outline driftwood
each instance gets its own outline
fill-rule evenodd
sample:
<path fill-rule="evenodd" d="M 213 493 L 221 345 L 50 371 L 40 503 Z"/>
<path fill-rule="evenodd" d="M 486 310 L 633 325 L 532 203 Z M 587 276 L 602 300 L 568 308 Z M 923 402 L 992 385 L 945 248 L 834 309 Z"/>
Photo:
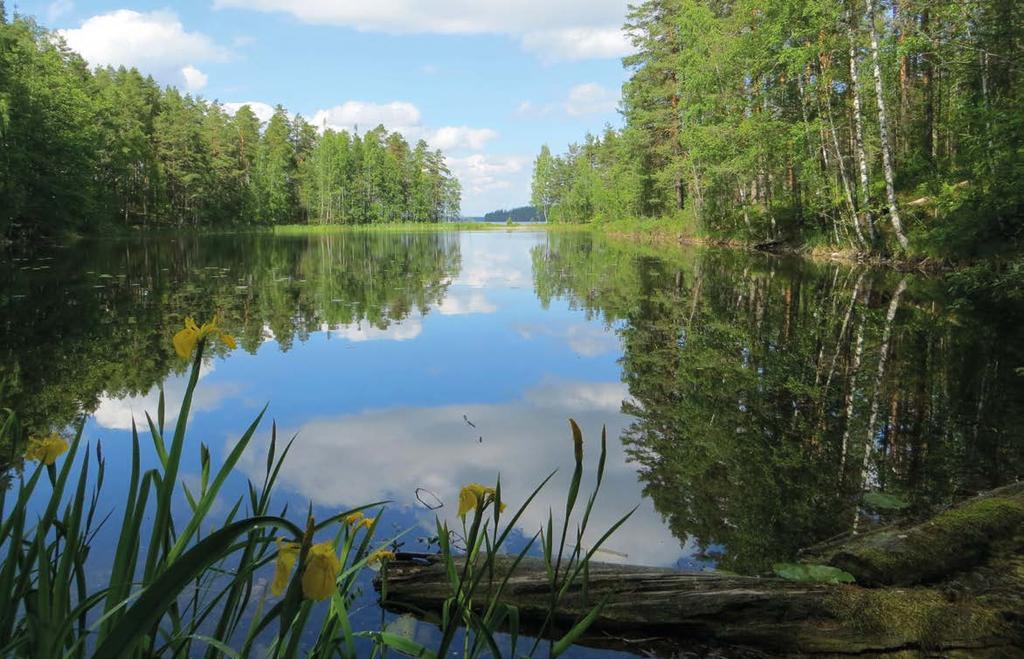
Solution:
<path fill-rule="evenodd" d="M 846 568 L 858 577 L 858 585 L 796 583 L 775 578 L 692 572 L 591 562 L 587 584 L 574 584 L 558 610 L 554 635 L 563 632 L 599 601 L 608 601 L 581 644 L 661 652 L 726 647 L 729 653 L 865 654 L 913 650 L 965 650 L 971 657 L 987 652 L 995 656 L 1024 656 L 1024 536 L 1024 484 L 998 490 L 947 510 L 922 524 L 849 538 L 815 549 L 814 558 Z M 395 611 L 413 611 L 429 618 L 452 593 L 442 565 L 422 560 L 400 560 L 388 565 L 385 607 Z M 547 573 L 541 559 L 526 558 L 510 578 L 501 600 L 518 607 L 524 631 L 535 630 L 547 612 L 549 594 Z M 497 557 L 492 585 L 500 583 L 513 562 L 508 557 Z M 929 585 L 867 587 L 876 583 Z M 477 600 L 487 601 L 485 582 Z"/>

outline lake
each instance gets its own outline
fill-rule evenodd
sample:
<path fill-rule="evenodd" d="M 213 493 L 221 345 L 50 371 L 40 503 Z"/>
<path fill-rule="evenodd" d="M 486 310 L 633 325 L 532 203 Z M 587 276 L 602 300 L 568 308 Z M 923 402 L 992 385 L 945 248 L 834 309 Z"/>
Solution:
<path fill-rule="evenodd" d="M 101 442 L 108 469 L 103 504 L 116 508 L 119 476 L 129 469 L 131 424 L 155 412 L 161 386 L 170 412 L 180 405 L 188 365 L 176 356 L 170 342 L 186 314 L 205 320 L 217 311 L 240 345 L 232 353 L 219 346 L 204 367 L 193 409 L 183 481 L 198 483 L 200 442 L 219 460 L 267 402 L 269 415 L 214 512 L 222 517 L 245 491 L 245 477 L 262 478 L 271 418 L 282 437 L 297 437 L 280 476 L 277 502 L 300 519 L 309 502 L 320 519 L 365 502 L 391 500 L 378 534 L 382 538 L 405 531 L 403 550 L 424 550 L 438 515 L 455 525 L 458 491 L 467 482 L 493 483 L 500 473 L 504 499 L 515 508 L 552 469 L 560 472 L 521 518 L 519 543 L 536 533 L 562 504 L 574 460 L 568 418 L 583 428 L 588 475 L 593 474 L 602 427 L 607 429 L 609 462 L 585 546 L 636 505 L 637 512 L 596 557 L 602 561 L 759 574 L 814 542 L 885 519 L 893 507 L 919 511 L 1024 477 L 1024 356 L 1019 309 L 987 309 L 949 299 L 943 279 L 835 262 L 815 262 L 711 248 L 649 248 L 580 231 L 494 231 L 479 232 L 358 232 L 292 237 L 255 234 L 170 237 L 88 242 L 7 260 L 0 268 L 5 400 L 35 432 L 64 427 L 86 412 L 85 438 Z M 381 616 L 367 582 L 353 620 L 371 626 Z M 95 542 L 97 570 L 117 531 L 108 524 Z M 432 639 L 433 628 L 421 623 L 414 632 L 420 640 Z M 608 655 L 579 648 L 575 656 Z M 10 446 L 4 458 L 18 466 Z"/>

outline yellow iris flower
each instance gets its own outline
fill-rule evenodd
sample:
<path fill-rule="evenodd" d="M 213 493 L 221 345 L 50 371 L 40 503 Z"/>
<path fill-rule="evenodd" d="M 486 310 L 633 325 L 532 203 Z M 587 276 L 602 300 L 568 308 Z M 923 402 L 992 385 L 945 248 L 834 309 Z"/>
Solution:
<path fill-rule="evenodd" d="M 301 547 L 300 543 L 290 542 L 285 542 L 282 538 L 278 538 L 276 542 L 278 547 L 278 553 L 276 559 L 274 577 L 271 586 L 271 592 L 275 597 L 280 596 L 284 593 L 289 583 L 291 572 L 298 558 Z"/>
<path fill-rule="evenodd" d="M 392 551 L 384 549 L 378 549 L 370 554 L 367 558 L 367 565 L 371 567 L 375 567 L 384 561 L 395 560 L 395 553 Z"/>
<path fill-rule="evenodd" d="M 25 454 L 26 459 L 42 462 L 46 465 L 53 465 L 57 458 L 69 449 L 69 445 L 63 438 L 56 434 L 43 438 L 34 438 L 30 439 Z"/>
<path fill-rule="evenodd" d="M 234 349 L 236 345 L 235 338 L 218 328 L 218 320 L 216 316 L 210 321 L 198 326 L 193 318 L 190 316 L 185 318 L 184 328 L 176 333 L 173 338 L 173 345 L 178 355 L 184 359 L 188 359 L 196 347 L 200 340 L 212 335 L 217 337 L 230 349 Z"/>
<path fill-rule="evenodd" d="M 333 543 L 323 542 L 312 546 L 307 556 L 305 569 L 302 578 L 302 586 L 304 597 L 311 600 L 322 600 L 331 596 L 337 589 L 336 583 L 337 575 L 341 568 L 340 562 L 334 551 Z"/>
<path fill-rule="evenodd" d="M 363 527 L 370 528 L 376 519 L 372 517 L 365 517 L 363 513 L 359 512 L 354 512 L 342 518 L 342 523 L 352 528 L 353 533 Z"/>
<path fill-rule="evenodd" d="M 459 507 L 458 514 L 464 520 L 467 514 L 473 510 L 482 510 L 495 500 L 497 492 L 494 488 L 484 486 L 477 483 L 470 483 L 462 488 L 459 495 Z M 506 506 L 503 502 L 500 507 L 500 512 L 504 512 Z"/>

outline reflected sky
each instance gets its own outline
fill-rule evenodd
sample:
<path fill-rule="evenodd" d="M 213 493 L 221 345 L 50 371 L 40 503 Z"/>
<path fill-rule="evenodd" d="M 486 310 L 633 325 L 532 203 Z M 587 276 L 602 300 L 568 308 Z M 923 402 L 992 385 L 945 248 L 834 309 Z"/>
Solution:
<path fill-rule="evenodd" d="M 281 436 L 297 438 L 280 476 L 277 501 L 299 511 L 310 501 L 318 518 L 371 501 L 392 500 L 381 526 L 382 538 L 409 528 L 406 549 L 418 549 L 417 539 L 431 535 L 436 514 L 457 528 L 457 490 L 467 482 L 493 483 L 500 474 L 505 500 L 515 508 L 550 471 L 560 470 L 519 522 L 520 538 L 533 536 L 546 522 L 549 508 L 560 510 L 572 471 L 572 450 L 568 419 L 574 416 L 585 432 L 589 490 L 597 462 L 601 429 L 607 426 L 608 458 L 604 485 L 584 546 L 636 505 L 640 508 L 608 545 L 600 560 L 659 565 L 697 565 L 687 558 L 694 552 L 674 537 L 647 499 L 618 438 L 630 420 L 619 410 L 629 395 L 620 378 L 621 345 L 615 327 L 557 300 L 543 309 L 534 291 L 530 249 L 546 239 L 542 233 L 462 233 L 459 238 L 460 268 L 448 281 L 441 301 L 386 323 L 323 323 L 302 340 L 280 345 L 268 325 L 257 348 L 210 360 L 203 369 L 190 424 L 191 447 L 182 470 L 185 484 L 197 482 L 199 441 L 223 458 L 262 405 L 269 403 L 268 417 L 214 508 L 224 511 L 244 492 L 246 476 L 261 480 L 272 418 Z M 144 412 L 156 413 L 158 386 L 140 396 L 103 396 L 87 424 L 86 437 L 101 437 L 112 473 L 128 466 L 131 422 L 144 424 Z M 172 375 L 163 383 L 170 425 L 185 386 L 185 375 Z M 416 488 L 425 488 L 447 505 L 436 512 L 416 502 Z M 116 502 L 117 483 L 110 483 L 106 493 Z"/>
<path fill-rule="evenodd" d="M 268 415 L 215 506 L 211 526 L 245 494 L 247 478 L 261 479 L 272 419 L 282 438 L 296 437 L 275 492 L 275 511 L 286 505 L 298 518 L 310 503 L 318 519 L 371 501 L 391 500 L 377 538 L 406 532 L 404 549 L 424 549 L 437 515 L 456 527 L 457 492 L 464 483 L 502 481 L 504 498 L 514 509 L 552 469 L 559 472 L 519 522 L 517 544 L 532 536 L 563 503 L 573 462 L 568 417 L 576 418 L 586 433 L 587 489 L 597 461 L 601 427 L 607 427 L 609 463 L 587 543 L 636 505 L 636 513 L 598 556 L 601 560 L 696 569 L 718 566 L 755 574 L 857 521 L 862 488 L 878 486 L 922 510 L 1020 477 L 1024 465 L 1019 341 L 1007 340 L 1020 324 L 961 307 L 948 309 L 936 281 L 912 276 L 902 302 L 892 293 L 902 273 L 772 259 L 734 251 L 689 249 L 653 254 L 577 232 L 490 232 L 397 234 L 372 232 L 288 238 L 267 235 L 104 241 L 42 269 L 30 263 L 0 264 L 5 315 L 26 322 L 5 326 L 3 375 L 17 375 L 14 403 L 32 428 L 63 427 L 81 409 L 91 410 L 84 437 L 102 441 L 108 475 L 103 504 L 115 510 L 121 498 L 119 477 L 129 471 L 132 420 L 144 428 L 164 389 L 169 427 L 185 388 L 184 366 L 169 342 L 187 312 L 204 318 L 219 310 L 240 348 L 208 358 L 196 394 L 180 478 L 195 490 L 201 444 L 219 461 L 265 404 Z M 372 628 L 380 619 L 367 577 L 354 621 Z M 93 546 L 98 571 L 118 529 L 109 524 Z M 417 488 L 447 505 L 433 512 L 416 500 Z M 885 379 L 881 374 L 882 337 L 891 336 Z M 157 460 L 144 438 L 144 461 Z M 900 305 L 888 329 L 887 310 Z"/>

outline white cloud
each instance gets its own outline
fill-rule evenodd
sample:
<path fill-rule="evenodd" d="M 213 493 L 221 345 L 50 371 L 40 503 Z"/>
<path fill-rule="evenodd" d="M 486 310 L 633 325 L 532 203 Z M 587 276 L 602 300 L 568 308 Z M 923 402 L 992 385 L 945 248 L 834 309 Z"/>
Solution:
<path fill-rule="evenodd" d="M 524 171 L 531 162 L 530 158 L 523 156 L 510 156 L 478 154 L 463 157 L 449 158 L 448 163 L 450 168 L 459 178 L 464 190 L 474 194 L 478 194 L 492 190 L 509 188 L 512 184 L 510 176 Z"/>
<path fill-rule="evenodd" d="M 45 13 L 47 23 L 52 24 L 62 17 L 74 10 L 74 3 L 70 0 L 56 0 L 47 6 Z"/>
<path fill-rule="evenodd" d="M 573 462 L 567 417 L 576 418 L 584 432 L 584 458 L 588 466 L 582 491 L 589 492 L 597 459 L 601 426 L 608 425 L 608 453 L 600 504 L 594 508 L 584 543 L 592 542 L 637 502 L 641 505 L 621 532 L 612 536 L 605 547 L 626 557 L 606 554 L 600 560 L 622 560 L 637 564 L 670 565 L 687 553 L 648 500 L 643 498 L 642 487 L 618 437 L 630 419 L 619 411 L 628 389 L 620 383 L 548 380 L 526 393 L 523 399 L 497 404 L 463 404 L 428 407 L 391 408 L 314 420 L 281 434 L 298 436 L 280 473 L 280 483 L 316 504 L 336 511 L 373 500 L 394 499 L 397 505 L 418 512 L 421 523 L 433 525 L 435 512 L 456 526 L 457 492 L 467 482 L 493 483 L 500 472 L 504 500 L 514 509 L 553 468 L 560 471 L 540 493 L 517 524 L 527 537 L 546 524 L 548 511 L 563 508 Z M 250 475 L 262 474 L 266 460 L 260 453 L 267 436 L 256 439 L 238 465 Z M 415 507 L 415 491 L 418 486 L 436 493 L 446 505 L 434 512 Z M 469 428 L 464 419 L 471 419 L 476 428 Z M 368 451 L 367 438 L 374 438 Z"/>
<path fill-rule="evenodd" d="M 182 23 L 173 12 L 165 10 L 145 12 L 123 9 L 91 17 L 78 28 L 57 31 L 72 49 L 78 52 L 93 66 L 118 66 L 135 67 L 166 82 L 181 83 L 184 69 L 206 61 L 221 62 L 230 59 L 232 53 L 204 34 L 186 31 Z"/>
<path fill-rule="evenodd" d="M 388 130 L 401 132 L 408 139 L 414 139 L 422 134 L 421 113 L 414 104 L 402 101 L 395 101 L 384 104 L 356 101 L 348 101 L 340 105 L 316 112 L 311 123 L 318 128 L 329 128 L 335 130 L 353 131 L 358 127 L 360 132 L 367 132 L 382 123 Z"/>
<path fill-rule="evenodd" d="M 197 92 L 206 86 L 208 80 L 208 76 L 200 70 L 189 64 L 181 69 L 182 76 L 184 77 L 186 88 L 192 92 Z"/>
<path fill-rule="evenodd" d="M 451 289 L 437 309 L 441 315 L 462 315 L 494 313 L 498 307 L 490 301 L 482 291 L 467 291 L 456 289 Z"/>
<path fill-rule="evenodd" d="M 319 129 L 343 130 L 352 132 L 358 129 L 362 134 L 382 124 L 390 131 L 400 132 L 407 141 L 414 142 L 424 138 L 432 147 L 446 151 L 459 150 L 480 150 L 490 141 L 498 137 L 498 132 L 489 128 L 475 128 L 467 126 L 447 126 L 434 130 L 429 129 L 422 123 L 422 115 L 417 105 L 404 101 L 394 101 L 382 104 L 359 101 L 348 101 L 340 105 L 317 111 L 311 123 Z"/>
<path fill-rule="evenodd" d="M 145 415 L 147 411 L 156 420 L 160 391 L 160 387 L 154 387 L 144 395 L 120 397 L 103 394 L 93 415 L 99 426 L 111 429 L 131 430 L 133 418 L 139 428 L 146 427 Z M 207 383 L 196 389 L 191 406 L 192 412 L 216 410 L 224 400 L 240 391 L 240 387 L 231 384 L 219 383 Z M 180 408 L 187 386 L 188 374 L 168 378 L 163 385 L 166 415 L 165 423 L 171 424 L 175 421 L 177 412 Z M 200 370 L 199 379 L 204 379 L 214 371 L 215 363 L 211 361 L 203 364 Z"/>
<path fill-rule="evenodd" d="M 621 350 L 621 346 L 618 335 L 614 328 L 600 326 L 593 323 L 574 323 L 566 326 L 555 326 L 550 324 L 538 325 L 517 324 L 514 329 L 523 340 L 531 340 L 535 337 L 542 336 L 548 336 L 565 341 L 568 347 L 577 355 L 590 358 Z"/>
<path fill-rule="evenodd" d="M 503 34 L 518 38 L 525 49 L 547 59 L 575 59 L 616 57 L 628 52 L 628 41 L 620 33 L 629 0 L 519 0 L 512 2 L 505 0 L 434 0 L 430 2 L 416 2 L 409 0 L 376 0 L 372 2 L 353 2 L 349 0 L 215 0 L 214 7 L 286 12 L 305 22 L 350 27 L 358 30 L 390 33 Z"/>
<path fill-rule="evenodd" d="M 271 119 L 274 113 L 274 107 L 266 103 L 255 101 L 248 101 L 244 102 L 228 102 L 223 104 L 223 108 L 226 113 L 233 116 L 241 107 L 248 105 L 253 113 L 260 122 L 266 123 Z"/>
<path fill-rule="evenodd" d="M 546 61 L 562 60 L 575 60 L 613 58 L 620 58 L 634 51 L 628 36 L 620 28 L 598 28 L 578 27 L 571 28 L 530 32 L 522 37 L 521 42 L 524 49 L 536 54 Z"/>
<path fill-rule="evenodd" d="M 571 116 L 575 117 L 590 114 L 611 112 L 616 109 L 619 99 L 619 94 L 607 89 L 596 83 L 586 83 L 575 86 L 571 89 L 564 104 L 565 111 Z"/>
<path fill-rule="evenodd" d="M 495 139 L 499 136 L 496 131 L 488 128 L 473 128 L 465 126 L 446 126 L 435 131 L 426 139 L 432 146 L 446 151 L 458 149 L 482 150 L 488 141 Z"/>
<path fill-rule="evenodd" d="M 367 322 L 335 326 L 322 325 L 321 330 L 334 337 L 339 337 L 352 342 L 381 341 L 404 341 L 414 339 L 422 333 L 422 322 L 420 318 L 415 316 L 411 316 L 400 322 L 395 322 L 382 329 L 374 326 Z"/>

